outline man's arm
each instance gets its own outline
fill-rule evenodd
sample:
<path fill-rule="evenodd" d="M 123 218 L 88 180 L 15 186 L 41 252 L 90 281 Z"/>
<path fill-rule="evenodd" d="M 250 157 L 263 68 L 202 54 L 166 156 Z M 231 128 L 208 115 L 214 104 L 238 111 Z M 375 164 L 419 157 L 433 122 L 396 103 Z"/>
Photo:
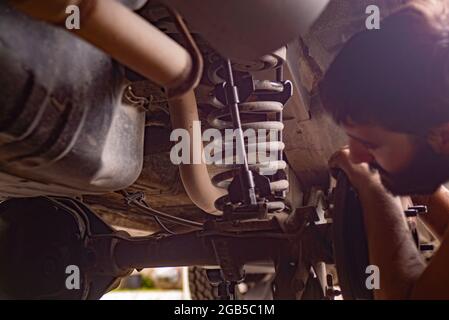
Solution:
<path fill-rule="evenodd" d="M 413 203 L 421 205 L 426 205 L 428 208 L 428 213 L 419 217 L 431 230 L 440 241 L 442 239 L 447 229 L 449 221 L 449 190 L 444 187 L 440 187 L 433 195 L 427 196 L 416 196 L 412 197 Z"/>
<path fill-rule="evenodd" d="M 381 284 L 381 289 L 375 293 L 376 298 L 383 299 L 449 299 L 449 232 L 445 235 L 439 249 L 435 254 L 427 268 L 411 237 L 405 221 L 400 200 L 391 196 L 381 187 L 376 184 L 372 185 L 368 184 L 365 188 L 360 189 L 359 194 L 364 210 L 365 224 L 366 226 L 371 263 L 378 265 L 380 270 Z M 429 217 L 437 233 L 442 231 L 447 223 L 447 215 L 442 204 L 447 204 L 446 192 L 440 192 L 434 196 L 437 201 L 433 203 L 433 211 L 429 211 Z"/>
<path fill-rule="evenodd" d="M 380 270 L 380 289 L 374 292 L 377 299 L 408 299 L 412 298 L 431 299 L 449 299 L 449 244 L 449 234 L 443 241 L 438 251 L 427 268 L 411 236 L 406 223 L 400 199 L 389 194 L 382 185 L 378 174 L 372 172 L 366 164 L 356 165 L 350 161 L 349 150 L 345 149 L 333 155 L 330 161 L 331 167 L 339 167 L 345 171 L 349 179 L 358 192 L 364 211 L 365 227 L 367 235 L 370 263 L 378 266 Z"/>
<path fill-rule="evenodd" d="M 385 190 L 381 184 L 376 181 L 372 183 L 366 183 L 364 187 L 357 190 L 362 204 L 364 214 L 365 226 L 367 237 L 370 263 L 378 266 L 380 271 L 380 289 L 374 292 L 377 299 L 406 299 L 410 297 L 416 283 L 426 266 L 424 261 L 413 240 L 405 219 L 400 199 L 392 196 Z"/>
<path fill-rule="evenodd" d="M 449 298 L 449 233 L 446 233 L 437 252 L 435 253 L 426 269 L 416 281 L 410 294 L 410 299 L 435 299 L 433 300 L 441 299 L 448 300 Z"/>

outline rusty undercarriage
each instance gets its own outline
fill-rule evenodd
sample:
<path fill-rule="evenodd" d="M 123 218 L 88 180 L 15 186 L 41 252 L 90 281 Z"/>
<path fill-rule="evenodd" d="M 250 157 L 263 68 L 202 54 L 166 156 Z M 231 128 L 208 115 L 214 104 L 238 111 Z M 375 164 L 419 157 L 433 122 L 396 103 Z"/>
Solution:
<path fill-rule="evenodd" d="M 190 7 L 179 1 L 111 1 L 109 6 L 99 0 L 97 6 L 84 5 L 86 26 L 73 34 L 61 29 L 52 8 L 40 11 L 25 1 L 12 1 L 0 4 L 0 94 L 2 101 L 0 112 L 0 203 L 2 257 L 11 257 L 0 268 L 0 296 L 7 298 L 98 298 L 115 286 L 120 278 L 137 268 L 170 266 L 200 266 L 209 268 L 210 280 L 219 287 L 219 298 L 234 298 L 234 285 L 245 278 L 244 268 L 261 262 L 270 265 L 275 275 L 273 297 L 279 299 L 333 299 L 338 293 L 332 288 L 338 283 L 345 298 L 373 298 L 361 285 L 367 255 L 361 219 L 354 228 L 361 231 L 349 233 L 339 219 L 348 206 L 360 213 L 354 194 L 343 176 L 330 177 L 327 166 L 328 157 L 346 142 L 343 134 L 324 112 L 316 92 L 316 85 L 344 41 L 363 27 L 365 1 L 316 1 L 321 7 L 304 16 L 302 4 L 314 1 L 285 1 L 286 10 L 296 7 L 280 21 L 271 21 L 273 7 L 266 1 L 228 2 L 212 1 L 206 5 L 194 0 Z M 212 165 L 173 164 L 170 155 L 175 142 L 169 137 L 175 128 L 190 130 L 195 120 L 201 121 L 203 130 L 280 123 L 278 159 L 284 167 L 265 178 L 253 167 L 226 168 Z M 77 264 L 83 272 L 82 290 L 69 291 L 64 288 L 64 267 Z M 40 279 L 40 286 L 25 292 L 9 280 L 31 265 L 36 266 L 31 277 Z M 377 1 L 388 13 L 404 1 Z M 242 20 L 228 18 L 236 9 L 254 19 Z M 292 21 L 309 19 L 314 12 L 315 17 L 296 30 Z M 348 255 L 361 257 L 356 263 L 348 262 Z M 336 263 L 338 276 L 328 278 Z M 263 28 L 264 32 L 251 34 L 253 27 Z M 232 96 L 230 88 L 237 88 L 240 95 Z M 355 242 L 361 246 L 349 248 L 344 244 Z M 238 122 L 233 110 L 242 113 Z M 57 1 L 64 4 L 87 1 Z M 261 24 L 249 27 L 248 20 Z M 153 41 L 136 41 L 140 36 Z"/>

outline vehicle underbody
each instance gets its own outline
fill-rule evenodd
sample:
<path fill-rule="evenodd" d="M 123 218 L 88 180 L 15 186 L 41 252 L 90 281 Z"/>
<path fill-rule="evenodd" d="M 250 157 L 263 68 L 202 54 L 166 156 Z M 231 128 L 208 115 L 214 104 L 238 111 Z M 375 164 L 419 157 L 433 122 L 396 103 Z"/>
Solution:
<path fill-rule="evenodd" d="M 107 54 L 63 29 L 29 17 L 5 3 L 0 3 L 0 97 L 0 193 L 1 261 L 9 261 L 0 265 L 0 294 L 6 298 L 98 299 L 134 269 L 174 266 L 200 266 L 206 268 L 209 280 L 218 287 L 218 299 L 234 298 L 234 286 L 245 279 L 245 270 L 260 264 L 273 269 L 273 298 L 278 299 L 332 299 L 339 294 L 334 288 L 338 284 L 345 299 L 369 299 L 373 296 L 363 285 L 368 258 L 360 205 L 345 177 L 340 173 L 330 176 L 327 162 L 332 153 L 346 143 L 344 135 L 320 105 L 316 85 L 346 39 L 361 29 L 366 0 L 355 6 L 352 0 L 331 1 L 310 29 L 281 48 L 256 59 L 234 58 L 240 41 L 221 43 L 201 28 L 213 19 L 226 21 L 226 10 L 213 0 L 207 19 L 199 7 L 186 8 L 177 1 L 121 1 L 165 35 L 185 47 L 194 58 L 195 50 L 203 64 L 195 91 L 186 102 L 159 85 L 113 59 Z M 261 162 L 253 166 L 173 164 L 170 155 L 176 142 L 170 138 L 172 131 L 195 119 L 200 121 L 202 132 L 211 128 L 277 128 L 279 133 L 272 143 L 277 146 L 277 171 L 264 176 Z M 82 275 L 81 290 L 65 290 L 64 285 L 67 265 L 79 265 Z M 23 283 L 39 278 L 32 290 L 10 282 L 13 275 L 24 273 Z M 389 11 L 404 1 L 377 1 Z M 345 225 L 342 220 L 349 210 L 354 214 L 352 226 Z M 179 11 L 186 21 L 191 35 L 177 13 L 166 5 Z M 262 31 L 253 42 L 262 43 L 266 35 Z M 240 4 L 241 10 L 256 10 L 248 4 Z M 231 86 L 238 88 L 237 97 L 230 93 Z M 236 109 L 241 119 L 234 119 Z"/>

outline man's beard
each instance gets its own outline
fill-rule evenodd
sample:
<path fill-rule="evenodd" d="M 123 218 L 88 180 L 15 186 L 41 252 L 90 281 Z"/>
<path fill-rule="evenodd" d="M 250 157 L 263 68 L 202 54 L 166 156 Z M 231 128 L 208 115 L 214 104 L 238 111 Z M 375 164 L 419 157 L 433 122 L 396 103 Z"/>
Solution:
<path fill-rule="evenodd" d="M 443 184 L 449 180 L 449 162 L 447 157 L 437 154 L 427 142 L 420 142 L 416 152 L 413 158 L 406 168 L 400 172 L 392 174 L 387 172 L 377 164 L 372 164 L 371 167 L 378 170 L 380 174 L 382 183 L 392 194 L 400 196 L 405 195 L 425 195 L 432 194 Z"/>

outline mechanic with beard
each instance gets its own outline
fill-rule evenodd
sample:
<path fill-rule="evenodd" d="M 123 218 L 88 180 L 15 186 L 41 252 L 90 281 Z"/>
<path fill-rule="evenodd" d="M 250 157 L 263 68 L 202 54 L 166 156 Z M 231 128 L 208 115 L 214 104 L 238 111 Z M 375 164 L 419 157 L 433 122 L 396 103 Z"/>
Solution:
<path fill-rule="evenodd" d="M 323 106 L 343 128 L 349 137 L 349 146 L 333 155 L 329 166 L 344 170 L 357 192 L 363 207 L 370 262 L 380 268 L 380 289 L 374 292 L 376 299 L 449 299 L 449 234 L 447 227 L 449 220 L 449 191 L 441 185 L 449 180 L 449 0 L 413 1 L 382 21 L 380 30 L 364 31 L 351 38 L 333 62 L 319 86 Z M 428 205 L 429 213 L 423 216 L 424 221 L 441 241 L 440 247 L 427 266 L 414 243 L 406 224 L 400 196 L 412 196 L 414 203 Z"/>

